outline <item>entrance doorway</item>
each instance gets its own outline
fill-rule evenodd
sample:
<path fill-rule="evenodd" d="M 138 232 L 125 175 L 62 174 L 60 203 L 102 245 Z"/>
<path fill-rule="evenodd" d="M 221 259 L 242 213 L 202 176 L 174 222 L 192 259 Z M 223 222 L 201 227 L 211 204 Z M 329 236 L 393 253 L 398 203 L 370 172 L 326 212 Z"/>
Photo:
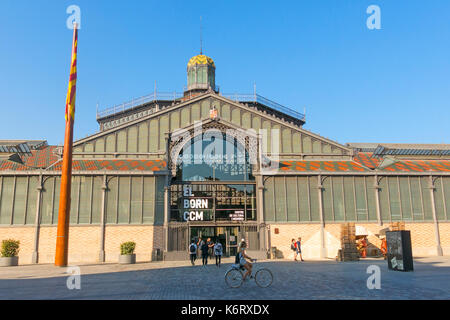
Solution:
<path fill-rule="evenodd" d="M 210 227 L 196 226 L 191 228 L 190 232 L 191 238 L 198 242 L 199 238 L 206 241 L 208 237 L 214 242 L 218 239 L 221 243 L 223 247 L 223 252 L 224 256 L 233 256 L 237 254 L 238 246 L 242 238 L 241 227 L 239 226 L 216 226 Z"/>

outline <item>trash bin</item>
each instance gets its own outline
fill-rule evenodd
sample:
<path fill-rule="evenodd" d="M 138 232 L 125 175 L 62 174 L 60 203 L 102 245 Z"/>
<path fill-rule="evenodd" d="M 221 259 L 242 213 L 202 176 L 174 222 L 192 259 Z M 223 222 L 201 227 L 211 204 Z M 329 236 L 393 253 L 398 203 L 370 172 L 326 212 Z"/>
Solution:
<path fill-rule="evenodd" d="M 413 261 L 412 252 L 410 231 L 403 231 L 390 231 L 386 232 L 387 252 L 388 269 L 398 271 L 413 271 Z"/>

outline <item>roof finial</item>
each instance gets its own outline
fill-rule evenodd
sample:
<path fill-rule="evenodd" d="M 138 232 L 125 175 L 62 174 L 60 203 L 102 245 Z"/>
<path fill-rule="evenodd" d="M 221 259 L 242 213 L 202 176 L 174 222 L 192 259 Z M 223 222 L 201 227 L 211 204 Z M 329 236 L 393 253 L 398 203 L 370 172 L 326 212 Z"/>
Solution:
<path fill-rule="evenodd" d="M 200 15 L 200 55 L 202 55 L 202 18 Z"/>

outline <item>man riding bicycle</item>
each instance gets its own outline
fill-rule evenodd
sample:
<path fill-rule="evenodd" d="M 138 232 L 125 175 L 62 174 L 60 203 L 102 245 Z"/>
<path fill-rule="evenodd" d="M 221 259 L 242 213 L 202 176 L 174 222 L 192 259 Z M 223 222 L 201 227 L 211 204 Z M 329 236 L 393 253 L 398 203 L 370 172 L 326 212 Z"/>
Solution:
<path fill-rule="evenodd" d="M 245 268 L 248 271 L 244 274 L 243 279 L 244 282 L 249 274 L 251 278 L 252 267 L 252 264 L 245 259 L 253 260 L 252 258 L 245 254 L 246 247 L 246 244 L 244 240 L 243 242 L 241 242 L 238 255 L 239 259 L 239 265 Z"/>

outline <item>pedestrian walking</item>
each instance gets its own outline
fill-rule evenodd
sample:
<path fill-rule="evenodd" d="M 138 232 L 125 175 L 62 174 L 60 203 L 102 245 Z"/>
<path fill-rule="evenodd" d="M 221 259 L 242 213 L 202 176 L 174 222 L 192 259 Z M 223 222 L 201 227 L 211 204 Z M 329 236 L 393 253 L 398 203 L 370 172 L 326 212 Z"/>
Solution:
<path fill-rule="evenodd" d="M 202 240 L 200 249 L 202 253 L 202 264 L 204 268 L 207 265 L 208 261 L 208 254 L 209 248 L 207 242 L 203 241 Z"/>
<path fill-rule="evenodd" d="M 221 261 L 221 257 L 223 252 L 223 248 L 222 245 L 218 239 L 217 239 L 215 244 L 214 247 L 214 253 L 216 260 L 216 266 L 219 267 L 220 267 Z"/>
<path fill-rule="evenodd" d="M 304 261 L 302 257 L 301 244 L 301 237 L 299 237 L 296 243 L 296 247 L 295 258 L 296 259 L 299 254 L 300 256 L 301 261 Z"/>
<path fill-rule="evenodd" d="M 297 261 L 296 254 L 296 244 L 295 239 L 292 239 L 291 241 L 291 245 L 290 247 L 294 254 L 294 261 Z"/>
<path fill-rule="evenodd" d="M 211 259 L 213 257 L 214 249 L 214 242 L 210 240 L 212 239 L 210 238 L 207 239 L 208 251 L 208 255 Z"/>
<path fill-rule="evenodd" d="M 194 239 L 193 239 L 189 247 L 189 251 L 191 263 L 193 265 L 195 265 L 195 261 L 197 257 L 197 246 Z"/>

